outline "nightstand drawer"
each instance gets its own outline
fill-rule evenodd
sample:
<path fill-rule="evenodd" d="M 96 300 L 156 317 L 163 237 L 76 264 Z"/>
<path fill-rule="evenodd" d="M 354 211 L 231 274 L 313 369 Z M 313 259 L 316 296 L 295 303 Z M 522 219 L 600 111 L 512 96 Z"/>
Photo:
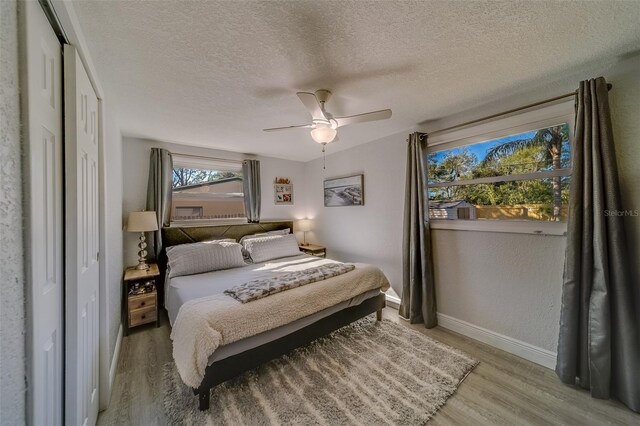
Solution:
<path fill-rule="evenodd" d="M 130 311 L 129 318 L 129 327 L 132 327 L 143 324 L 156 321 L 157 315 L 156 306 L 152 306 L 150 307 L 146 307 Z"/>
<path fill-rule="evenodd" d="M 156 291 L 151 293 L 133 296 L 128 296 L 128 306 L 130 311 L 147 307 L 156 307 Z"/>

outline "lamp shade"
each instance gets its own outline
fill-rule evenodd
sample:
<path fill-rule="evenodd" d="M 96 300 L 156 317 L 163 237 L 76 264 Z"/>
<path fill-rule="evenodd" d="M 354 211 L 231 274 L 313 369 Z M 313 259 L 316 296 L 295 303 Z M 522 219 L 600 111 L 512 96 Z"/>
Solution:
<path fill-rule="evenodd" d="M 154 231 L 158 230 L 158 224 L 155 211 L 143 211 L 139 212 L 130 212 L 128 219 L 127 232 L 143 232 Z"/>
<path fill-rule="evenodd" d="M 305 219 L 297 221 L 297 225 L 298 231 L 303 232 L 307 232 L 311 230 L 311 220 L 307 219 Z"/>
<path fill-rule="evenodd" d="M 311 131 L 311 136 L 314 141 L 321 144 L 324 144 L 332 142 L 335 139 L 337 132 L 336 130 L 330 127 L 317 127 Z"/>

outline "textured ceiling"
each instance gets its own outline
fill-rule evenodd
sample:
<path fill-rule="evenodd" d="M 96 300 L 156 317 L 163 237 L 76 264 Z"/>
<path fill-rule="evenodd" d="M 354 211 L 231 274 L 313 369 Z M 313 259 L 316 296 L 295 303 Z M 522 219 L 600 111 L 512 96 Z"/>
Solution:
<path fill-rule="evenodd" d="M 265 134 L 261 128 L 303 124 L 310 119 L 294 92 L 329 88 L 334 94 L 326 108 L 338 117 L 391 107 L 394 114 L 390 120 L 341 128 L 338 141 L 328 149 L 334 152 L 410 128 L 421 122 L 458 112 L 470 104 L 505 91 L 515 92 L 523 85 L 543 85 L 545 77 L 558 75 L 590 62 L 631 52 L 640 46 L 640 2 L 529 1 L 525 2 L 422 2 L 308 1 L 282 2 L 74 1 L 74 5 L 104 86 L 117 101 L 119 122 L 124 134 L 181 143 L 306 161 L 320 156 L 320 149 L 305 130 Z"/>

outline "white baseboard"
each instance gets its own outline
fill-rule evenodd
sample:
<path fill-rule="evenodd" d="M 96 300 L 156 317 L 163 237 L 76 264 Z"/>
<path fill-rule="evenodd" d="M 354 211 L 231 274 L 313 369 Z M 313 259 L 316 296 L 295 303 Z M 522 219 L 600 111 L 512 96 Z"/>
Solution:
<path fill-rule="evenodd" d="M 390 295 L 386 293 L 386 299 L 387 305 L 395 309 L 399 309 L 400 303 L 401 303 L 401 299 L 395 296 Z"/>
<path fill-rule="evenodd" d="M 550 369 L 555 369 L 557 355 L 556 353 L 495 332 L 475 325 L 452 317 L 444 314 L 437 313 L 438 325 L 442 327 L 487 344 L 515 355 Z"/>
<path fill-rule="evenodd" d="M 113 384 L 115 377 L 116 372 L 120 354 L 120 350 L 123 337 L 123 327 L 121 323 L 120 325 L 115 346 L 114 352 L 112 358 L 109 371 L 109 389 L 112 389 Z"/>

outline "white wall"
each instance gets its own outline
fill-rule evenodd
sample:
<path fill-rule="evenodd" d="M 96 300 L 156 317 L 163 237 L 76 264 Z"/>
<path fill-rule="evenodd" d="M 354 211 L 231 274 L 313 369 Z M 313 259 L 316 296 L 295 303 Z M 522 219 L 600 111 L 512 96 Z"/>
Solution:
<path fill-rule="evenodd" d="M 101 126 L 104 130 L 104 138 L 100 147 L 101 166 L 100 187 L 100 231 L 101 235 L 100 246 L 100 283 L 99 287 L 100 313 L 99 320 L 100 338 L 100 409 L 108 407 L 119 354 L 116 351 L 121 330 L 121 290 L 123 270 L 122 235 L 120 231 L 121 221 L 122 179 L 121 152 L 122 140 L 117 122 L 115 103 L 111 99 L 102 98 L 101 105 L 103 109 Z"/>
<path fill-rule="evenodd" d="M 150 154 L 151 147 L 163 148 L 177 154 L 195 155 L 236 160 L 241 160 L 245 158 L 254 158 L 260 160 L 261 164 L 262 201 L 261 206 L 261 220 L 280 219 L 300 219 L 305 217 L 304 197 L 305 193 L 305 176 L 304 171 L 305 163 L 268 157 L 250 156 L 234 152 L 195 147 L 146 139 L 124 137 L 122 155 L 123 167 L 122 184 L 123 182 L 121 229 L 123 229 L 124 259 L 126 265 L 135 265 L 137 258 L 137 250 L 138 235 L 124 231 L 127 216 L 129 212 L 143 210 L 146 206 L 146 200 Z M 292 181 L 294 193 L 294 205 L 274 205 L 274 189 L 273 185 L 276 177 L 288 177 Z"/>
<path fill-rule="evenodd" d="M 106 309 L 106 313 L 100 317 L 104 323 L 102 327 L 108 339 L 109 369 L 113 368 L 114 354 L 121 322 L 121 285 L 123 273 L 123 261 L 121 224 L 122 210 L 122 183 L 123 179 L 122 166 L 122 139 L 116 117 L 116 106 L 106 98 L 104 119 L 105 131 L 105 138 L 103 146 L 103 169 L 104 185 L 101 212 L 101 225 L 104 237 L 101 242 L 101 252 L 106 254 L 101 258 L 102 262 L 101 287 L 100 297 L 107 300 L 100 305 Z"/>
<path fill-rule="evenodd" d="M 433 244 L 438 312 L 549 351 L 556 352 L 564 255 L 566 239 L 560 236 L 551 236 L 442 230 L 433 230 Z M 408 132 L 378 140 L 326 157 L 327 170 L 323 173 L 321 159 L 307 163 L 308 213 L 315 220 L 315 227 L 309 238 L 327 246 L 330 255 L 342 260 L 365 261 L 380 265 L 398 294 L 401 287 L 401 255 L 406 143 Z M 420 130 L 429 131 L 513 108 L 542 99 L 575 90 L 580 80 L 604 75 L 615 86 L 610 95 L 624 206 L 628 210 L 640 209 L 640 106 L 640 56 L 603 61 L 584 67 L 572 74 L 552 79 L 546 87 L 524 87 L 522 93 L 513 93 L 482 105 L 475 99 L 476 109 L 421 125 Z M 365 172 L 365 205 L 360 207 L 323 208 L 322 179 Z M 630 259 L 640 258 L 640 217 L 628 217 L 626 221 L 629 238 Z M 632 262 L 635 282 L 640 282 L 640 262 Z"/>
<path fill-rule="evenodd" d="M 0 424 L 17 425 L 25 423 L 25 397 L 26 393 L 25 372 L 25 315 L 23 245 L 21 157 L 19 81 L 18 76 L 18 50 L 17 5 L 16 1 L 0 1 L 0 196 L 0 275 L 2 279 L 0 292 Z"/>
<path fill-rule="evenodd" d="M 406 139 L 411 130 L 333 154 L 326 155 L 326 171 L 322 167 L 322 158 L 306 163 L 307 213 L 309 218 L 313 220 L 313 231 L 307 234 L 307 240 L 327 246 L 328 256 L 339 260 L 371 263 L 380 267 L 388 278 L 394 290 L 399 294 L 402 286 L 401 255 L 405 181 L 406 155 Z M 323 188 L 323 180 L 331 178 L 348 176 L 357 174 L 364 174 L 364 205 L 347 207 L 324 207 Z M 326 150 L 331 150 L 330 144 Z"/>
<path fill-rule="evenodd" d="M 537 235 L 441 230 L 433 230 L 432 239 L 438 312 L 544 349 L 555 352 L 557 343 L 564 252 L 566 237 Z"/>

